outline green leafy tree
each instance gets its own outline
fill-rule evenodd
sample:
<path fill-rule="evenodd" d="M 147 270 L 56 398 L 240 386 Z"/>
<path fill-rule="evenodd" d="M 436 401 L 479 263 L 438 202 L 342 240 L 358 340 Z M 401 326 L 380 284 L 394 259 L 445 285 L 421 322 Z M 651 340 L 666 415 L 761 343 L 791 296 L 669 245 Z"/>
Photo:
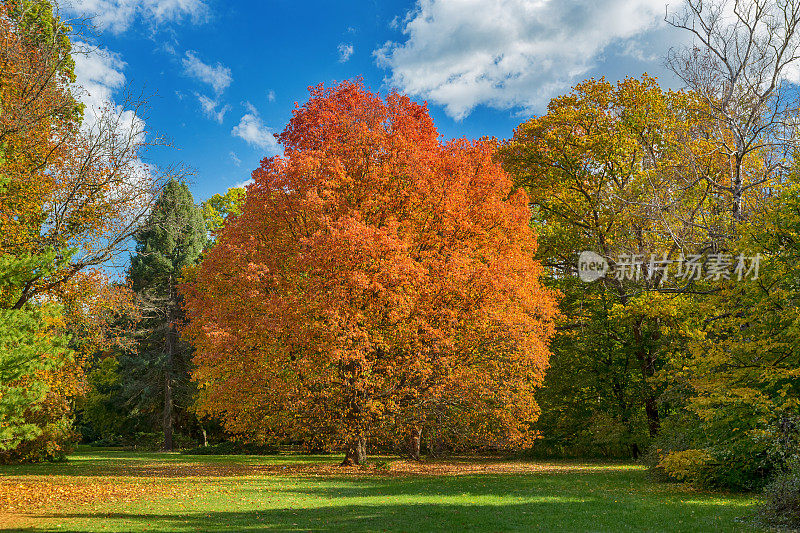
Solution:
<path fill-rule="evenodd" d="M 84 438 L 94 441 L 99 439 L 108 442 L 113 442 L 120 437 L 130 437 L 139 429 L 136 418 L 132 416 L 124 406 L 122 391 L 123 387 L 122 378 L 119 369 L 120 365 L 118 357 L 105 357 L 98 362 L 88 375 L 87 379 L 89 388 L 81 406 L 79 420 L 82 425 Z"/>
<path fill-rule="evenodd" d="M 652 77 L 610 83 L 604 79 L 583 81 L 570 93 L 550 101 L 547 114 L 520 124 L 513 138 L 500 149 L 500 158 L 519 186 L 526 188 L 533 206 L 532 222 L 540 236 L 537 257 L 547 269 L 549 284 L 566 295 L 561 304 L 564 320 L 559 326 L 547 388 L 541 391 L 544 412 L 538 427 L 546 439 L 551 434 L 560 446 L 571 444 L 598 452 L 637 454 L 658 431 L 669 406 L 659 403 L 663 389 L 653 379 L 690 332 L 675 325 L 677 313 L 684 314 L 692 307 L 687 302 L 655 297 L 651 293 L 679 294 L 696 290 L 695 284 L 676 278 L 675 269 L 667 272 L 650 268 L 651 253 L 659 260 L 677 261 L 680 256 L 713 247 L 719 224 L 713 202 L 697 174 L 699 170 L 713 172 L 720 161 L 709 155 L 707 139 L 692 133 L 702 124 L 702 102 L 689 93 L 663 91 Z M 590 284 L 576 280 L 578 253 L 593 250 L 611 263 L 626 256 L 632 261 L 627 273 L 621 269 Z M 692 160 L 686 154 L 702 154 Z"/>
<path fill-rule="evenodd" d="M 69 86 L 75 79 L 68 25 L 60 20 L 52 3 L 46 0 L 0 0 L 0 462 L 51 459 L 63 454 L 72 436 L 71 402 L 82 391 L 83 375 L 70 346 L 63 306 L 54 289 L 78 272 L 68 268 L 77 251 L 67 249 L 80 241 L 44 237 L 55 225 L 43 206 L 50 205 L 48 194 L 65 171 L 58 148 L 74 139 L 74 130 L 80 123 L 83 110 Z"/>
<path fill-rule="evenodd" d="M 541 435 L 535 446 L 536 453 L 551 456 L 570 456 L 637 457 L 648 440 L 647 423 L 641 396 L 646 389 L 635 357 L 627 347 L 622 328 L 616 312 L 619 300 L 615 292 L 604 284 L 585 284 L 576 277 L 567 277 L 559 280 L 549 279 L 550 283 L 559 287 L 564 295 L 561 305 L 569 314 L 550 347 L 553 353 L 543 387 L 536 395 L 543 411 L 537 425 Z"/>
<path fill-rule="evenodd" d="M 82 363 L 100 341 L 104 341 L 105 319 L 116 313 L 101 300 L 112 294 L 104 285 L 101 266 L 127 246 L 140 221 L 146 217 L 166 178 L 155 169 L 145 175 L 140 172 L 142 152 L 148 145 L 141 121 L 132 121 L 129 128 L 121 127 L 119 107 L 107 106 L 97 114 L 91 128 L 83 124 L 83 106 L 77 101 L 70 25 L 60 20 L 54 2 L 46 0 L 0 0 L 0 264 L 0 307 L 5 348 L 1 357 L 22 358 L 10 368 L 26 368 L 31 408 L 24 413 L 25 424 L 39 435 L 22 441 L 3 458 L 30 459 L 55 456 L 71 432 L 71 413 L 75 397 L 83 392 L 85 375 Z M 53 356 L 55 363 L 37 372 L 22 363 L 39 351 L 43 358 Z M 75 357 L 57 356 L 68 333 L 68 348 L 76 352 Z M 18 387 L 14 371 L 3 376 L 0 385 Z M 122 101 L 123 108 L 139 112 L 140 101 Z"/>
<path fill-rule="evenodd" d="M 793 184 L 769 202 L 769 209 L 758 218 L 740 226 L 741 235 L 737 252 L 749 257 L 759 256 L 757 273 L 755 269 L 740 278 L 735 276 L 705 302 L 703 334 L 692 341 L 686 354 L 664 369 L 663 380 L 673 383 L 672 390 L 684 398 L 683 406 L 669 421 L 670 430 L 657 445 L 659 465 L 672 476 L 714 486 L 751 490 L 762 486 L 772 476 L 800 458 L 800 304 L 800 185 L 794 175 Z"/>
<path fill-rule="evenodd" d="M 704 298 L 695 299 L 704 318 L 700 332 L 681 357 L 676 357 L 661 371 L 660 380 L 669 385 L 665 392 L 678 406 L 665 422 L 664 430 L 653 447 L 654 462 L 673 477 L 729 488 L 754 489 L 795 461 L 800 448 L 798 408 L 798 378 L 800 374 L 797 339 L 798 309 L 798 219 L 797 152 L 797 87 L 786 74 L 800 62 L 800 11 L 796 2 L 688 0 L 667 19 L 670 24 L 691 34 L 695 42 L 671 51 L 667 63 L 689 89 L 707 103 L 705 114 L 713 127 L 696 129 L 698 137 L 708 136 L 711 150 L 723 156 L 727 163 L 716 172 L 702 172 L 699 177 L 708 185 L 709 195 L 723 199 L 719 206 L 731 214 L 726 224 L 720 224 L 720 249 L 737 263 L 737 255 L 761 256 L 759 275 L 737 275 L 727 282 L 723 280 Z M 791 496 L 797 499 L 796 483 Z"/>
<path fill-rule="evenodd" d="M 173 449 L 173 427 L 177 417 L 185 417 L 189 401 L 189 388 L 190 346 L 180 338 L 179 330 L 183 315 L 180 297 L 176 289 L 184 269 L 197 263 L 206 241 L 206 229 L 201 210 L 196 206 L 186 184 L 173 180 L 166 185 L 144 227 L 136 234 L 137 252 L 132 259 L 129 275 L 133 288 L 138 293 L 143 317 L 136 332 L 139 339 L 137 353 L 121 360 L 127 399 L 134 412 L 160 414 L 164 438 L 164 450 Z"/>
<path fill-rule="evenodd" d="M 229 189 L 225 194 L 216 194 L 202 203 L 202 210 L 207 230 L 213 235 L 222 228 L 225 223 L 228 216 L 239 216 L 242 212 L 243 207 L 246 199 L 246 189 L 241 187 L 234 187 Z"/>

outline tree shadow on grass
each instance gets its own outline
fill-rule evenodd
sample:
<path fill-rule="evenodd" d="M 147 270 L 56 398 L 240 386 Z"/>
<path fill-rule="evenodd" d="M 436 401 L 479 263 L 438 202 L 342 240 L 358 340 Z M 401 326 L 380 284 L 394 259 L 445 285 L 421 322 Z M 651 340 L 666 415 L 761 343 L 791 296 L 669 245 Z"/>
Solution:
<path fill-rule="evenodd" d="M 33 528 L 20 531 L 71 531 L 77 533 L 93 531 L 137 532 L 142 530 L 178 532 L 213 532 L 233 531 L 245 533 L 260 531 L 288 532 L 293 531 L 335 532 L 340 531 L 416 531 L 441 532 L 464 531 L 598 531 L 621 532 L 625 531 L 716 532 L 749 530 L 739 525 L 725 525 L 714 512 L 688 514 L 685 509 L 671 509 L 674 513 L 638 511 L 593 500 L 581 501 L 555 499 L 551 501 L 534 501 L 522 504 L 490 505 L 417 504 L 397 505 L 357 505 L 308 509 L 288 509 L 175 514 L 123 513 L 95 515 L 82 513 L 59 515 L 58 520 L 74 519 L 83 520 L 95 518 L 104 521 L 102 530 L 95 525 L 74 528 L 67 522 L 52 528 Z"/>
<path fill-rule="evenodd" d="M 753 531 L 734 520 L 747 512 L 746 500 L 733 501 L 706 495 L 642 491 L 641 477 L 635 489 L 632 478 L 619 474 L 611 479 L 601 475 L 590 476 L 585 482 L 536 476 L 507 475 L 462 476 L 449 478 L 355 479 L 294 479 L 287 482 L 296 483 L 269 494 L 260 482 L 238 488 L 235 499 L 216 503 L 216 510 L 200 510 L 187 500 L 187 512 L 144 512 L 140 509 L 110 513 L 75 512 L 44 514 L 33 517 L 60 526 L 31 528 L 20 531 L 71 531 L 76 532 L 105 531 L 126 532 L 143 531 L 195 532 L 314 531 L 324 532 L 347 531 L 660 531 L 688 532 Z"/>

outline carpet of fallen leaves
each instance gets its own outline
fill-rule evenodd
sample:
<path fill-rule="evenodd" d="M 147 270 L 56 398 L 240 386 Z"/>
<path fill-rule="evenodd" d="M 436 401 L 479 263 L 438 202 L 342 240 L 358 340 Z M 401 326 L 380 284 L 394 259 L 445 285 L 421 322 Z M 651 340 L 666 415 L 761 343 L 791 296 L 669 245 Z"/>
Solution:
<path fill-rule="evenodd" d="M 517 461 L 479 460 L 472 459 L 463 461 L 453 460 L 422 462 L 399 460 L 385 462 L 379 461 L 361 466 L 345 467 L 328 463 L 305 463 L 286 465 L 250 465 L 245 475 L 257 474 L 270 475 L 338 476 L 447 476 L 489 474 L 569 473 L 595 473 L 603 469 L 613 469 L 614 466 L 605 465 L 599 466 L 592 465 L 524 462 Z"/>
<path fill-rule="evenodd" d="M 21 476 L 0 479 L 0 529 L 12 527 L 21 527 L 29 522 L 32 516 L 43 511 L 57 512 L 71 510 L 78 506 L 92 506 L 118 502 L 123 503 L 146 499 L 177 498 L 185 498 L 191 496 L 191 485 L 166 484 L 156 479 L 138 478 L 133 480 L 126 479 L 98 477 L 38 476 Z"/>
<path fill-rule="evenodd" d="M 32 512 L 45 508 L 115 502 L 129 502 L 144 498 L 158 498 L 183 496 L 187 491 L 185 486 L 165 485 L 149 480 L 142 479 L 134 482 L 111 479 L 83 478 L 76 478 L 69 480 L 59 479 L 55 481 L 23 479 L 0 480 L 0 511 L 13 512 Z"/>
<path fill-rule="evenodd" d="M 313 462 L 294 462 L 267 464 L 235 464 L 176 462 L 157 462 L 111 465 L 92 476 L 75 477 L 65 476 L 21 476 L 14 478 L 0 478 L 0 510 L 21 504 L 30 506 L 36 502 L 47 503 L 76 497 L 90 503 L 94 498 L 117 499 L 131 498 L 154 491 L 172 491 L 177 487 L 158 483 L 168 479 L 216 478 L 269 475 L 334 476 L 444 476 L 486 474 L 568 473 L 595 473 L 601 470 L 616 469 L 614 465 L 601 465 L 491 460 L 441 460 L 420 462 L 401 460 L 383 461 L 379 459 L 362 466 L 341 466 L 337 463 Z"/>
<path fill-rule="evenodd" d="M 382 461 L 378 459 L 366 466 L 342 467 L 335 463 L 293 462 L 270 464 L 240 464 L 177 462 L 126 462 L 104 465 L 103 469 L 87 476 L 54 475 L 50 476 L 35 475 L 0 477 L 0 529 L 27 526 L 36 514 L 41 512 L 58 513 L 81 507 L 93 507 L 144 500 L 190 499 L 203 483 L 214 479 L 245 476 L 362 477 L 385 476 L 444 476 L 490 474 L 555 473 L 589 473 L 613 466 L 505 461 L 495 459 L 446 460 L 425 462 L 398 460 Z"/>

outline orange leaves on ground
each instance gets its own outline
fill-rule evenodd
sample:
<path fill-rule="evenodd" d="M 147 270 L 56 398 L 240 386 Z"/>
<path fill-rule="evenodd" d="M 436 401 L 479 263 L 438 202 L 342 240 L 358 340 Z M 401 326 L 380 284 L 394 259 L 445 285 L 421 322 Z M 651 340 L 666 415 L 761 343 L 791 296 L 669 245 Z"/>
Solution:
<path fill-rule="evenodd" d="M 140 501 L 157 501 L 165 498 L 184 499 L 190 498 L 197 492 L 197 488 L 188 484 L 178 484 L 154 478 L 74 477 L 65 478 L 61 477 L 31 476 L 23 478 L 7 478 L 0 481 L 0 529 L 7 528 L 12 529 L 36 526 L 41 517 L 42 512 L 57 518 L 60 514 L 74 512 L 82 507 L 94 508 L 116 503 L 130 503 Z"/>
<path fill-rule="evenodd" d="M 97 503 L 130 502 L 142 499 L 154 499 L 180 495 L 186 492 L 188 487 L 178 487 L 174 485 L 158 483 L 153 479 L 139 479 L 132 481 L 121 481 L 113 478 L 93 479 L 78 478 L 70 481 L 37 479 L 39 480 L 16 480 L 0 481 L 0 512 L 28 513 L 48 509 L 66 509 L 76 505 L 89 505 Z"/>
<path fill-rule="evenodd" d="M 554 294 L 539 285 L 540 266 L 533 258 L 537 241 L 528 226 L 529 213 L 526 193 L 513 190 L 511 180 L 493 159 L 495 143 L 489 140 L 441 142 L 426 108 L 395 92 L 383 99 L 356 82 L 312 88 L 310 101 L 298 108 L 280 138 L 286 155 L 267 159 L 254 172 L 243 213 L 224 228 L 190 284 L 184 286 L 189 324 L 187 332 L 195 341 L 200 410 L 223 417 L 229 430 L 257 439 L 276 437 L 302 438 L 313 444 L 341 445 L 357 436 L 395 442 L 405 427 L 434 428 L 459 443 L 491 438 L 494 444 L 513 445 L 523 442 L 538 411 L 532 396 L 546 369 L 556 307 Z"/>

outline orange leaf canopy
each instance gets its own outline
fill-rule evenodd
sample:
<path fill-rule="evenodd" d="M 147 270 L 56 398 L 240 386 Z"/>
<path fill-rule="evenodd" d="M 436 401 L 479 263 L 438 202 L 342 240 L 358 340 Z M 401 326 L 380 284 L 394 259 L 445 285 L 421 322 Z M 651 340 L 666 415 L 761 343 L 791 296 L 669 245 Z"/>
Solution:
<path fill-rule="evenodd" d="M 514 191 L 510 179 L 493 159 L 495 144 L 492 140 L 441 142 L 426 107 L 394 92 L 382 99 L 357 81 L 312 88 L 309 101 L 294 111 L 292 119 L 278 138 L 285 156 L 266 158 L 255 171 L 242 214 L 230 220 L 191 281 L 184 286 L 189 323 L 187 330 L 197 347 L 195 378 L 200 387 L 200 410 L 223 418 L 228 429 L 252 439 L 301 438 L 310 443 L 338 444 L 356 434 L 389 441 L 400 428 L 444 419 L 453 443 L 488 437 L 509 445 L 530 438 L 528 428 L 539 412 L 532 395 L 546 369 L 556 307 L 555 295 L 539 285 L 540 266 L 533 258 L 537 242 L 529 227 L 528 201 L 524 191 Z"/>

